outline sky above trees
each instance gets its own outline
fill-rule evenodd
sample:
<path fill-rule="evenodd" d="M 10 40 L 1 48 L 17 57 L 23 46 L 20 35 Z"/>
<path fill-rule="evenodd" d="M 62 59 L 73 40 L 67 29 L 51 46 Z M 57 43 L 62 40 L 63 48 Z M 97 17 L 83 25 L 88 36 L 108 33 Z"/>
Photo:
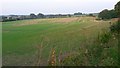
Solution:
<path fill-rule="evenodd" d="M 87 13 L 96 13 L 102 11 L 104 9 L 113 9 L 115 4 L 120 0 L 0 0 L 0 15 L 6 15 L 15 14 L 19 15 L 26 14 L 34 13 L 36 14 L 40 13 L 47 14 L 65 14 L 78 12 Z"/>

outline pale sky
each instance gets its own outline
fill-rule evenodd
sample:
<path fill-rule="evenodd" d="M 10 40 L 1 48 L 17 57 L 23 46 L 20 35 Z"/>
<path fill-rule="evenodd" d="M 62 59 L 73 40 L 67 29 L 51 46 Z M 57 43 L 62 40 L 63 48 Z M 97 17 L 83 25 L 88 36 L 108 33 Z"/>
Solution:
<path fill-rule="evenodd" d="M 27 15 L 31 13 L 35 13 L 36 14 L 40 13 L 47 14 L 66 14 L 78 12 L 87 13 L 96 13 L 102 11 L 104 9 L 113 9 L 115 4 L 119 1 L 120 1 L 120 0 L 0 0 L 0 15 L 8 15 L 13 14 L 22 15 L 27 14 Z"/>

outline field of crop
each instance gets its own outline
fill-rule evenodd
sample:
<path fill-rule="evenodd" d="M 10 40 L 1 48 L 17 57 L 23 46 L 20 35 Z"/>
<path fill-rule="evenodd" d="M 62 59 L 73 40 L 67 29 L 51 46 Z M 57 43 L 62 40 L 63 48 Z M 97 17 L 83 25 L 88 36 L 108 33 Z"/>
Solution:
<path fill-rule="evenodd" d="M 87 48 L 90 47 L 92 47 L 93 42 L 91 41 L 95 41 L 99 34 L 102 33 L 103 30 L 109 31 L 109 25 L 110 27 L 109 21 L 96 20 L 96 18 L 94 17 L 73 17 L 69 18 L 60 18 L 42 19 L 24 20 L 19 21 L 3 22 L 2 25 L 2 38 L 3 60 L 3 65 L 8 66 L 21 66 L 27 65 L 31 66 L 38 65 L 48 65 L 48 60 L 50 60 L 51 54 L 52 49 L 54 49 L 56 58 L 56 60 L 59 59 L 65 58 L 65 56 L 76 54 L 79 49 L 81 53 L 87 52 Z M 113 51 L 112 52 L 110 52 L 110 56 L 109 58 L 105 57 L 106 58 L 105 60 L 107 61 L 101 61 L 101 65 L 106 65 L 104 64 L 108 65 L 116 62 L 116 57 L 117 53 L 117 42 L 116 40 L 112 40 L 109 44 L 114 47 L 111 48 L 113 49 L 108 49 L 108 51 Z M 83 63 L 82 65 L 94 65 L 94 62 L 97 62 L 95 61 L 90 63 L 86 61 L 88 60 L 82 57 L 84 56 L 80 56 L 82 64 Z M 114 22 L 113 20 L 110 21 Z M 111 59 L 110 57 L 112 57 L 112 59 Z M 110 61 L 109 61 L 110 59 L 112 60 Z M 82 62 L 85 61 L 84 63 Z M 62 56 L 61 54 L 62 52 Z M 60 58 L 61 57 L 63 58 Z"/>

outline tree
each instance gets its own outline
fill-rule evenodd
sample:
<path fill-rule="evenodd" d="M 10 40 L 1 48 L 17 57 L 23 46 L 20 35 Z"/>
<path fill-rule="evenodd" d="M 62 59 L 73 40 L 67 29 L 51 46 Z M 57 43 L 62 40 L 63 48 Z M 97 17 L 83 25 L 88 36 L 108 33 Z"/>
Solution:
<path fill-rule="evenodd" d="M 115 6 L 115 8 L 114 8 L 119 18 L 120 16 L 120 0 Z"/>
<path fill-rule="evenodd" d="M 1 20 L 2 22 L 7 21 L 7 17 L 3 16 L 1 16 Z"/>
<path fill-rule="evenodd" d="M 93 14 L 89 14 L 89 16 L 95 16 Z"/>
<path fill-rule="evenodd" d="M 66 16 L 71 17 L 71 15 L 69 14 Z"/>
<path fill-rule="evenodd" d="M 117 23 L 113 24 L 110 28 L 112 32 L 116 32 L 114 31 L 118 32 L 119 38 L 120 36 L 120 0 L 115 6 L 114 8 L 116 13 L 119 18 Z"/>
<path fill-rule="evenodd" d="M 82 13 L 78 12 L 79 13 L 74 13 L 74 15 L 82 15 Z"/>
<path fill-rule="evenodd" d="M 35 14 L 31 13 L 30 16 L 32 18 L 37 18 Z"/>
<path fill-rule="evenodd" d="M 104 9 L 106 10 L 101 11 L 98 16 L 99 18 L 103 19 L 107 19 L 116 18 L 117 16 L 117 14 L 115 10 L 113 9 L 114 10 L 110 10 Z"/>
<path fill-rule="evenodd" d="M 115 10 L 113 9 L 114 10 L 109 10 L 110 19 L 111 18 L 117 18 L 117 14 Z"/>
<path fill-rule="evenodd" d="M 120 17 L 120 0 L 115 6 L 113 10 L 108 10 L 106 9 L 100 12 L 98 16 L 99 18 L 104 19 L 108 19 Z"/>
<path fill-rule="evenodd" d="M 109 11 L 110 10 L 104 9 L 106 10 L 101 11 L 98 16 L 99 18 L 104 19 L 109 19 L 110 17 L 109 13 L 108 15 Z"/>
<path fill-rule="evenodd" d="M 44 14 L 40 13 L 37 15 L 37 18 L 44 18 Z"/>

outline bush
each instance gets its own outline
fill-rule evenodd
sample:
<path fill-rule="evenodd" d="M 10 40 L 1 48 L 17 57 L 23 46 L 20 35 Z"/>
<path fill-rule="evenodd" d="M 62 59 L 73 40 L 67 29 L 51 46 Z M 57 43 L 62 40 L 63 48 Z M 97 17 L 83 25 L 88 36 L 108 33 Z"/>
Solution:
<path fill-rule="evenodd" d="M 120 31 L 120 20 L 115 24 L 111 25 L 111 26 L 110 28 L 111 32 L 115 32 L 119 33 Z"/>
<path fill-rule="evenodd" d="M 98 36 L 98 40 L 103 44 L 104 44 L 108 43 L 110 38 L 111 38 L 111 34 L 112 33 L 108 32 L 105 31 L 104 33 Z"/>

